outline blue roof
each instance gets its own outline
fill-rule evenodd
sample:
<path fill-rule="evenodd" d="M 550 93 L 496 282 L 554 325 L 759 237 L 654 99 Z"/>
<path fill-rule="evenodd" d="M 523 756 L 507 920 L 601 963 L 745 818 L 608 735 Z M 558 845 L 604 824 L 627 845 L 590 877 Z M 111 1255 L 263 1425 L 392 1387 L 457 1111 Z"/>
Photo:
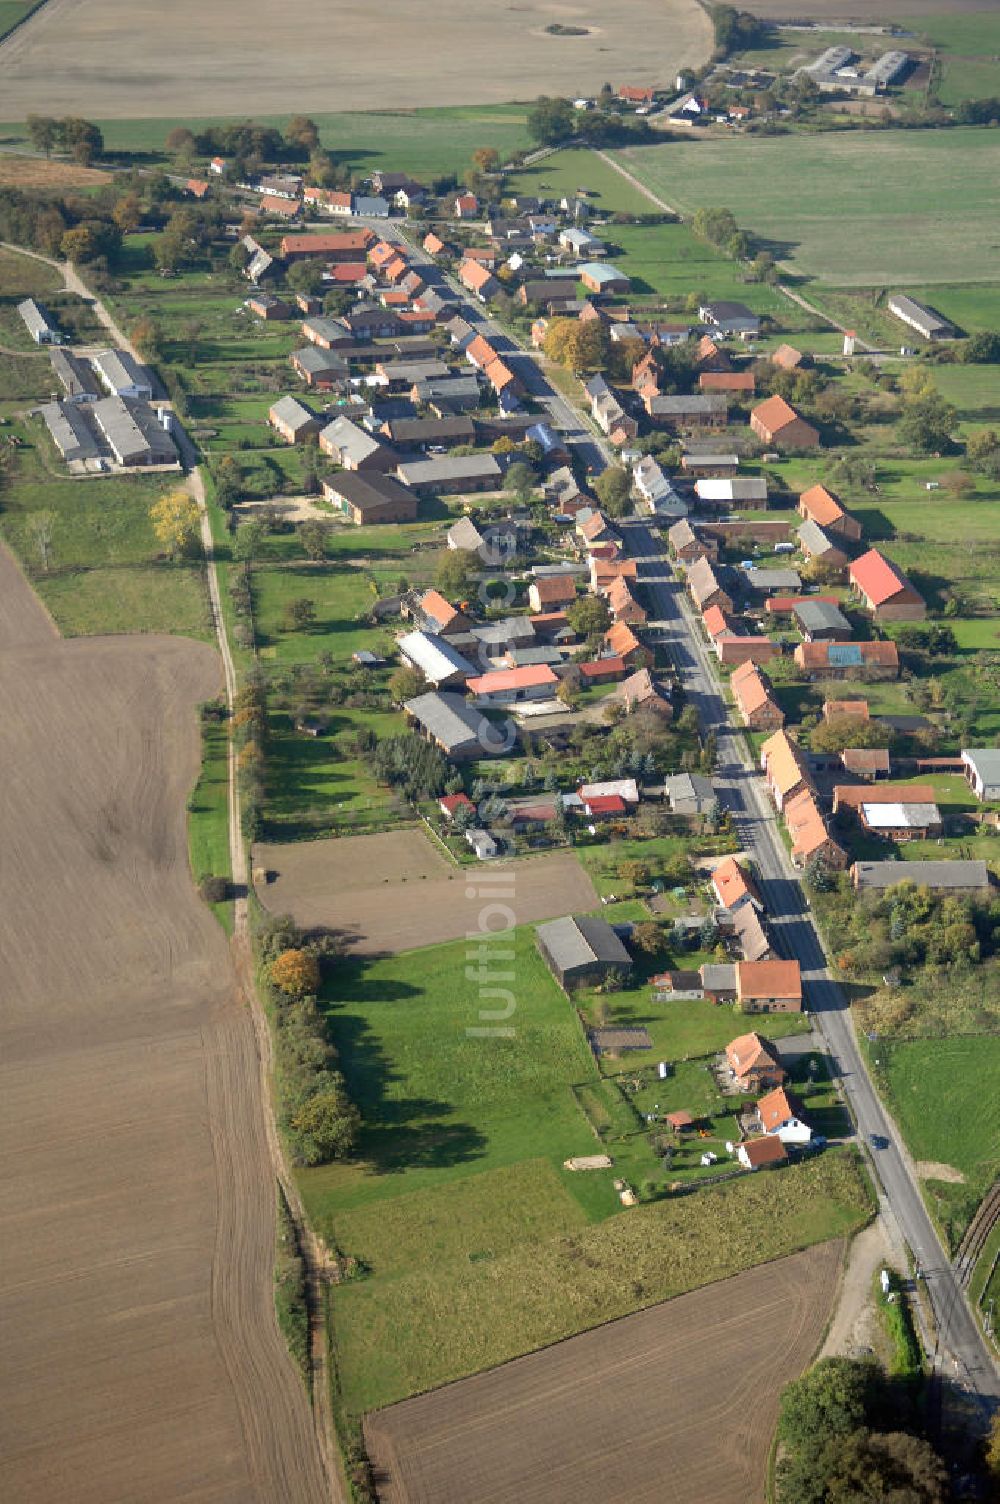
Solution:
<path fill-rule="evenodd" d="M 547 423 L 541 422 L 530 426 L 526 431 L 526 437 L 539 443 L 546 453 L 562 447 L 556 434 Z"/>

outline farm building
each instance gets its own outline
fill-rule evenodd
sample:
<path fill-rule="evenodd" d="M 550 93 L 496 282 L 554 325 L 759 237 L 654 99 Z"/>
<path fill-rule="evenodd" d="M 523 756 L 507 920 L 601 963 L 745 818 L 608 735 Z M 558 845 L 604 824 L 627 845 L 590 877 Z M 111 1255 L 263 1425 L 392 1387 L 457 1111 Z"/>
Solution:
<path fill-rule="evenodd" d="M 903 294 L 893 294 L 887 301 L 888 312 L 929 341 L 954 338 L 956 333 L 954 326 L 925 305 Z"/>
<path fill-rule="evenodd" d="M 876 803 L 893 804 L 913 803 L 926 805 L 934 803 L 935 795 L 932 785 L 918 784 L 884 783 L 875 788 L 866 785 L 838 784 L 834 786 L 832 794 L 832 807 L 835 814 L 849 812 L 858 817 L 863 804 L 872 805 Z"/>
<path fill-rule="evenodd" d="M 966 778 L 970 787 L 979 800 L 985 802 L 1000 801 L 1000 749 L 962 749 L 961 756 Z"/>
<path fill-rule="evenodd" d="M 627 292 L 631 285 L 629 277 L 623 272 L 611 265 L 601 262 L 587 262 L 577 267 L 577 275 L 584 286 L 592 293 L 602 295 L 615 295 Z"/>
<path fill-rule="evenodd" d="M 724 395 L 697 393 L 690 395 L 669 395 L 647 394 L 643 402 L 647 413 L 654 423 L 671 428 L 702 428 L 725 427 L 728 416 L 728 405 Z"/>
<path fill-rule="evenodd" d="M 502 729 L 491 724 L 482 714 L 471 707 L 462 695 L 451 692 L 430 692 L 406 701 L 403 708 L 421 733 L 453 761 L 462 761 L 507 751 L 510 747 Z"/>
<path fill-rule="evenodd" d="M 838 640 L 842 641 L 850 636 L 852 627 L 837 605 L 829 602 L 807 599 L 796 604 L 793 610 L 793 615 L 804 637 L 809 642 L 823 640 Z"/>
<path fill-rule="evenodd" d="M 741 372 L 702 372 L 699 376 L 698 385 L 701 392 L 716 393 L 725 393 L 753 395 L 756 388 L 756 378 L 751 370 Z"/>
<path fill-rule="evenodd" d="M 319 259 L 329 264 L 363 262 L 370 246 L 374 244 L 376 238 L 371 230 L 362 229 L 335 233 L 297 234 L 284 236 L 280 245 L 280 256 L 288 263 L 306 259 Z"/>
<path fill-rule="evenodd" d="M 289 319 L 292 314 L 291 306 L 283 299 L 275 295 L 267 293 L 256 293 L 248 299 L 246 305 L 255 316 L 265 322 L 274 321 L 283 321 Z"/>
<path fill-rule="evenodd" d="M 321 391 L 328 391 L 346 382 L 349 374 L 348 362 L 334 353 L 329 353 L 314 345 L 308 345 L 293 352 L 289 358 L 294 369 L 308 387 Z"/>
<path fill-rule="evenodd" d="M 775 657 L 780 656 L 780 647 L 770 638 L 765 635 L 742 635 L 727 631 L 715 637 L 714 645 L 720 661 L 724 666 L 741 666 L 748 663 L 759 665 L 772 661 Z"/>
<path fill-rule="evenodd" d="M 927 608 L 924 599 L 899 568 L 877 549 L 873 548 L 851 563 L 849 571 L 850 583 L 857 596 L 876 621 L 912 621 L 925 619 Z"/>
<path fill-rule="evenodd" d="M 302 442 L 310 435 L 318 433 L 324 421 L 293 396 L 284 396 L 271 406 L 268 415 L 268 422 L 287 443 L 294 444 Z"/>
<path fill-rule="evenodd" d="M 141 467 L 177 465 L 178 455 L 174 441 L 151 407 L 140 401 L 127 402 L 122 398 L 109 396 L 93 404 L 90 413 L 115 461 L 123 467 Z"/>
<path fill-rule="evenodd" d="M 376 471 L 384 473 L 394 470 L 398 463 L 398 457 L 392 449 L 382 444 L 346 417 L 340 417 L 328 424 L 319 434 L 319 448 L 347 471 Z"/>
<path fill-rule="evenodd" d="M 858 810 L 860 826 L 867 832 L 900 844 L 916 839 L 935 838 L 943 834 L 943 824 L 940 811 L 935 802 L 917 802 L 909 798 L 904 801 L 890 803 L 878 802 L 863 802 Z"/>
<path fill-rule="evenodd" d="M 105 390 L 113 396 L 126 399 L 149 401 L 153 396 L 154 384 L 150 370 L 125 350 L 107 350 L 99 352 L 92 357 L 92 365 Z"/>
<path fill-rule="evenodd" d="M 469 417 L 458 415 L 445 418 L 408 418 L 390 419 L 382 427 L 392 444 L 402 451 L 421 450 L 433 445 L 449 447 L 453 445 L 473 443 L 475 436 L 474 424 Z"/>
<path fill-rule="evenodd" d="M 430 490 L 440 494 L 498 489 L 502 475 L 496 460 L 492 454 L 475 454 L 466 456 L 439 456 L 420 460 L 406 461 L 399 464 L 397 474 L 402 483 L 417 490 Z"/>
<path fill-rule="evenodd" d="M 398 646 L 401 656 L 412 666 L 419 670 L 435 690 L 463 683 L 475 673 L 473 665 L 466 659 L 445 639 L 417 630 L 404 635 L 398 639 Z"/>
<path fill-rule="evenodd" d="M 786 343 L 781 343 L 771 354 L 769 358 L 773 364 L 784 370 L 795 370 L 801 366 L 804 358 L 803 352 Z"/>
<path fill-rule="evenodd" d="M 737 335 L 742 338 L 759 335 L 760 329 L 760 319 L 744 303 L 725 300 L 718 300 L 704 304 L 699 309 L 699 317 L 703 322 L 718 330 L 722 335 Z"/>
<path fill-rule="evenodd" d="M 816 561 L 829 571 L 841 573 L 846 569 L 849 563 L 849 556 L 837 542 L 814 521 L 810 519 L 802 523 L 798 530 L 798 540 L 801 551 L 811 561 Z"/>
<path fill-rule="evenodd" d="M 560 681 L 552 668 L 544 664 L 515 669 L 499 669 L 468 679 L 467 686 L 469 693 L 481 704 L 507 705 L 552 698 Z"/>
<path fill-rule="evenodd" d="M 411 491 L 392 478 L 376 471 L 358 472 L 344 471 L 323 480 L 323 497 L 346 515 L 356 525 L 379 523 L 402 523 L 414 521 L 418 514 L 418 501 Z"/>
<path fill-rule="evenodd" d="M 604 919 L 585 916 L 568 916 L 536 927 L 536 940 L 540 953 L 559 984 L 566 990 L 585 985 L 598 985 L 612 972 L 630 973 L 632 969 L 631 957 L 612 927 Z"/>
<path fill-rule="evenodd" d="M 786 591 L 797 591 L 801 589 L 801 579 L 796 570 L 775 568 L 750 568 L 744 571 L 744 578 L 747 588 L 756 594 L 770 594 Z"/>
<path fill-rule="evenodd" d="M 36 344 L 60 344 L 63 338 L 50 313 L 43 304 L 32 298 L 28 298 L 17 304 L 17 311 L 29 333 Z"/>
<path fill-rule="evenodd" d="M 68 402 L 52 402 L 42 406 L 37 410 L 47 428 L 50 438 L 66 463 L 84 463 L 98 460 L 102 452 L 102 445 L 83 408 Z"/>
<path fill-rule="evenodd" d="M 757 509 L 766 508 L 768 504 L 768 488 L 766 478 L 760 477 L 704 478 L 696 481 L 694 489 L 699 501 L 704 505 L 729 508 L 750 507 Z"/>
<path fill-rule="evenodd" d="M 576 597 L 576 584 L 574 578 L 567 574 L 557 574 L 533 578 L 528 591 L 528 599 L 531 610 L 536 613 L 544 613 L 557 610 L 571 603 Z"/>
<path fill-rule="evenodd" d="M 765 444 L 779 448 L 793 449 L 813 448 L 819 446 L 820 438 L 818 430 L 801 417 L 784 398 L 776 395 L 767 399 L 751 410 L 750 426 L 753 431 Z"/>
<path fill-rule="evenodd" d="M 101 395 L 101 388 L 88 361 L 63 347 L 53 347 L 49 353 L 50 362 L 54 373 L 62 386 L 64 395 L 63 400 L 69 402 L 81 402 L 96 399 Z"/>
<path fill-rule="evenodd" d="M 919 861 L 857 861 L 849 870 L 854 889 L 863 892 L 883 892 L 903 882 L 909 882 L 936 892 L 958 893 L 971 896 L 984 895 L 992 888 L 992 880 L 986 861 L 973 859 Z"/>
<path fill-rule="evenodd" d="M 890 641 L 864 641 L 860 642 L 816 642 L 798 644 L 793 655 L 795 664 L 811 679 L 834 678 L 849 678 L 876 681 L 897 679 L 899 672 L 899 656 L 895 643 Z"/>

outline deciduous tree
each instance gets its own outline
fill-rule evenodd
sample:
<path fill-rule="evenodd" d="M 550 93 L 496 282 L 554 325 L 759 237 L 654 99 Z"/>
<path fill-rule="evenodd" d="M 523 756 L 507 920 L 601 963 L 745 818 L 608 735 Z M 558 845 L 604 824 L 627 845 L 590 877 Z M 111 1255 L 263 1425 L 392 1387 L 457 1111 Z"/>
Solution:
<path fill-rule="evenodd" d="M 289 997 L 300 997 L 317 992 L 321 980 L 318 960 L 312 952 L 303 948 L 293 948 L 282 951 L 271 963 L 269 977 L 273 986 Z"/>
<path fill-rule="evenodd" d="M 197 548 L 200 536 L 200 516 L 197 504 L 189 492 L 182 488 L 178 488 L 165 493 L 149 510 L 154 533 L 158 541 L 174 557 L 190 556 Z"/>

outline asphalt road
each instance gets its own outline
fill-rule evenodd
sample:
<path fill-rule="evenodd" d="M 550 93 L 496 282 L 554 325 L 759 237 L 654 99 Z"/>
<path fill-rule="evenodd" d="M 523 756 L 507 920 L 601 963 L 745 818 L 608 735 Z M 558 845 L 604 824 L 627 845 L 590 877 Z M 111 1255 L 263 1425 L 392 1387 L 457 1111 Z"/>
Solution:
<path fill-rule="evenodd" d="M 862 1061 L 844 991 L 828 973 L 823 948 L 807 901 L 780 834 L 777 817 L 763 781 L 751 763 L 744 736 L 732 726 L 709 655 L 658 539 L 649 526 L 641 523 L 626 526 L 629 551 L 640 560 L 640 576 L 649 596 L 666 646 L 704 729 L 714 729 L 718 738 L 718 783 L 721 801 L 730 812 L 745 850 L 750 854 L 759 873 L 777 950 L 800 963 L 808 1006 L 825 1041 L 850 1104 L 861 1140 L 872 1149 L 870 1157 L 891 1211 L 925 1278 L 939 1336 L 938 1362 L 941 1372 L 960 1381 L 987 1406 L 1000 1397 L 1000 1378 L 924 1206 L 913 1168 L 896 1128 L 877 1095 Z"/>
<path fill-rule="evenodd" d="M 718 739 L 717 784 L 745 848 L 756 864 L 778 951 L 800 962 L 807 1004 L 832 1058 L 889 1209 L 924 1278 L 937 1329 L 936 1369 L 943 1375 L 962 1384 L 979 1405 L 985 1422 L 1000 1396 L 1000 1376 L 925 1208 L 914 1168 L 897 1129 L 880 1101 L 862 1060 L 845 994 L 827 970 L 824 950 L 806 898 L 779 831 L 776 814 L 759 771 L 753 766 L 743 734 L 732 725 L 709 654 L 659 539 L 647 522 L 620 523 L 628 551 L 641 561 L 640 574 L 668 650 L 704 730 L 714 730 Z M 406 245 L 411 260 L 420 263 L 427 284 L 460 300 L 460 314 L 495 345 L 549 415 L 552 424 L 574 447 L 596 474 L 612 462 L 611 451 L 570 402 L 550 386 L 536 357 L 519 346 L 485 309 L 391 223 L 378 222 L 379 232 Z"/>

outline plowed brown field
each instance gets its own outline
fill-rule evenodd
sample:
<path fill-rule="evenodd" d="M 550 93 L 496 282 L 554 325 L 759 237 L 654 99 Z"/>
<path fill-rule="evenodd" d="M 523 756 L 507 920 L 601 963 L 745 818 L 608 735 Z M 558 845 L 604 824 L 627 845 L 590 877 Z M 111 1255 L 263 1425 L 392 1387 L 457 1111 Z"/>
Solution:
<path fill-rule="evenodd" d="M 579 1336 L 486 1373 L 369 1415 L 364 1427 L 382 1504 L 615 1504 L 763 1504 L 766 1467 L 781 1386 L 804 1369 L 818 1345 L 833 1302 L 843 1245 L 838 1239 L 761 1267 Z"/>
<path fill-rule="evenodd" d="M 238 1001 L 225 938 L 195 894 L 188 873 L 184 804 L 199 763 L 196 703 L 219 690 L 219 659 L 204 644 L 154 637 L 61 640 L 8 554 L 0 548 L 0 933 L 4 1004 L 0 1017 L 0 1246 L 2 1250 L 0 1402 L 0 1497 L 23 1504 L 177 1504 L 181 1500 L 311 1504 L 325 1497 L 306 1396 L 276 1327 L 272 1296 L 275 1191 L 265 1137 L 256 1052 L 248 1014 Z"/>
<path fill-rule="evenodd" d="M 376 6 L 357 0 L 318 5 L 317 0 L 284 0 L 278 36 L 271 0 L 172 0 L 168 6 L 122 0 L 50 0 L 0 48 L 0 110 L 6 120 L 23 119 L 28 112 L 81 114 L 91 119 L 219 116 L 308 111 L 393 109 L 530 100 L 541 94 L 596 93 L 604 81 L 670 85 L 679 67 L 705 63 L 711 51 L 711 24 L 695 0 L 630 0 L 626 14 L 611 12 L 598 0 L 527 0 L 498 7 L 448 0 L 426 7 L 395 0 Z M 545 28 L 556 23 L 581 28 L 581 35 L 552 35 Z"/>
<path fill-rule="evenodd" d="M 600 902 L 589 877 L 574 855 L 561 853 L 526 859 L 501 867 L 491 863 L 458 869 L 445 858 L 419 828 L 390 833 L 254 847 L 254 869 L 265 868 L 274 875 L 270 884 L 258 886 L 258 896 L 272 913 L 290 913 L 302 927 L 335 929 L 357 953 L 398 952 L 457 939 L 479 931 L 485 898 L 495 893 L 497 902 L 510 907 L 517 925 L 596 908 Z"/>

